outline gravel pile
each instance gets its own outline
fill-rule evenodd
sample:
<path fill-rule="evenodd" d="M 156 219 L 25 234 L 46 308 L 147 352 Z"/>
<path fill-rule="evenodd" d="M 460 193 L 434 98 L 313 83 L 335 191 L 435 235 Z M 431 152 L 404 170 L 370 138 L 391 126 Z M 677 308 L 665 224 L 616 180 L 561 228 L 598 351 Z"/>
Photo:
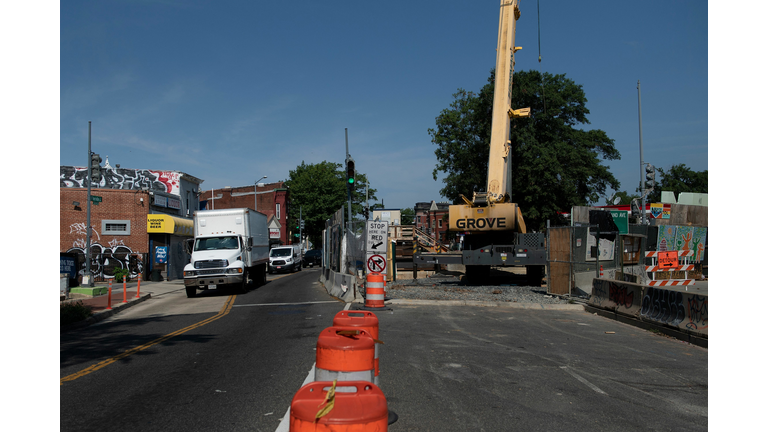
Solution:
<path fill-rule="evenodd" d="M 566 304 L 570 302 L 560 297 L 546 294 L 546 287 L 535 287 L 519 285 L 510 283 L 495 285 L 467 285 L 457 276 L 417 279 L 398 280 L 387 285 L 387 297 L 394 299 L 439 300 L 454 300 L 525 303 L 548 304 Z"/>

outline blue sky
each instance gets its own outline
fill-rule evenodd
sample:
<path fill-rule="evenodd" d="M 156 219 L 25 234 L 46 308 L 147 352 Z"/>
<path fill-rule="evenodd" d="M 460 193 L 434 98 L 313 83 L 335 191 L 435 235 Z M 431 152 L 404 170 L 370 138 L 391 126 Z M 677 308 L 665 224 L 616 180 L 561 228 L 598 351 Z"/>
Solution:
<path fill-rule="evenodd" d="M 60 165 L 85 166 L 88 123 L 92 121 L 92 150 L 125 168 L 176 170 L 204 179 L 203 189 L 246 185 L 266 174 L 267 182 L 288 179 L 289 171 L 301 163 L 344 162 L 344 129 L 348 127 L 350 152 L 387 208 L 412 207 L 416 201 L 445 200 L 438 195 L 443 183 L 432 179 L 436 150 L 427 132 L 458 88 L 479 91 L 494 65 L 498 25 L 498 1 L 322 1 L 271 2 L 257 1 L 132 0 L 100 2 L 74 0 L 60 3 Z M 608 162 L 622 189 L 633 193 L 640 180 L 637 80 L 641 80 L 644 160 L 665 169 L 682 162 L 697 171 L 708 169 L 708 4 L 702 1 L 586 2 L 541 0 L 540 7 L 542 64 L 538 64 L 537 1 L 522 0 L 517 32 L 516 70 L 535 69 L 566 76 L 584 87 L 591 115 L 585 129 L 602 129 L 613 139 L 622 159 Z"/>

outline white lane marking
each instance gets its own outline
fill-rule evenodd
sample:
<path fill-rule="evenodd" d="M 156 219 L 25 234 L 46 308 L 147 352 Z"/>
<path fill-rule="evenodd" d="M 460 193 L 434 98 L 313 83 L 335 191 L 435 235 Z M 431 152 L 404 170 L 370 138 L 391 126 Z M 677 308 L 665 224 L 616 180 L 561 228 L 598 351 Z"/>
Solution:
<path fill-rule="evenodd" d="M 281 306 L 304 305 L 318 304 L 329 303 L 339 303 L 339 301 L 316 301 L 312 302 L 307 302 L 285 303 L 271 303 L 257 304 L 253 304 L 233 305 L 233 307 L 244 307 L 267 306 Z"/>
<path fill-rule="evenodd" d="M 276 430 L 276 432 L 289 432 L 290 416 L 290 405 Z M 302 387 L 309 383 L 314 381 L 316 363 L 313 363 L 313 365 L 304 381 L 301 386 Z M 351 303 L 347 303 L 344 308 L 344 310 L 349 310 Z M 323 303 L 322 301 L 318 303 Z"/>
<path fill-rule="evenodd" d="M 275 432 L 288 432 L 290 423 L 290 404 L 278 427 Z M 303 383 L 300 388 L 314 381 L 315 371 L 315 367 L 316 363 L 314 363 Z"/>
<path fill-rule="evenodd" d="M 568 373 L 581 382 L 589 387 L 596 392 L 601 394 L 608 395 L 605 392 L 579 375 L 572 371 L 566 366 L 561 366 L 559 367 Z"/>

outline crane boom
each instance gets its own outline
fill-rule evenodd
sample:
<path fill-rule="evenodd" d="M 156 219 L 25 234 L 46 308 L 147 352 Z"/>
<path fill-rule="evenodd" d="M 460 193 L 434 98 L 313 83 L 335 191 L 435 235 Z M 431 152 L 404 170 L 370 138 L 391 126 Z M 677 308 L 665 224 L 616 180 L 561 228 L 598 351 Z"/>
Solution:
<path fill-rule="evenodd" d="M 502 202 L 509 199 L 511 187 L 510 157 L 509 153 L 510 143 L 509 139 L 511 126 L 510 117 L 516 117 L 529 116 L 530 109 L 513 110 L 511 104 L 513 77 L 515 63 L 514 56 L 515 52 L 521 48 L 515 46 L 516 21 L 520 16 L 520 11 L 518 7 L 519 0 L 501 0 L 495 76 L 491 135 L 486 192 L 486 199 L 488 203 Z"/>
<path fill-rule="evenodd" d="M 525 223 L 519 206 L 511 201 L 511 187 L 512 181 L 510 145 L 511 119 L 530 116 L 530 108 L 515 109 L 511 107 L 515 52 L 521 48 L 515 46 L 516 21 L 520 17 L 519 0 L 501 0 L 499 24 L 490 145 L 486 190 L 474 193 L 471 201 L 462 195 L 465 204 L 449 205 L 449 230 L 460 233 L 463 239 L 461 255 L 435 254 L 425 253 L 414 255 L 414 263 L 451 264 L 463 264 L 466 268 L 466 280 L 470 283 L 487 280 L 492 266 L 525 266 L 529 285 L 540 286 L 546 263 L 546 236 L 542 233 L 527 233 Z"/>

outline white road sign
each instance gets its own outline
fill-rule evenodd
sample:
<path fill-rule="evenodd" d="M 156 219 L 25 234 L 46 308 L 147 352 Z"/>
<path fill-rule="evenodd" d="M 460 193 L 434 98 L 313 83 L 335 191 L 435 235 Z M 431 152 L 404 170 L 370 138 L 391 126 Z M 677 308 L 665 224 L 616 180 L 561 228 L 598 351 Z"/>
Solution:
<path fill-rule="evenodd" d="M 368 221 L 366 237 L 366 251 L 370 254 L 382 254 L 386 255 L 388 243 L 388 223 L 384 222 Z"/>

